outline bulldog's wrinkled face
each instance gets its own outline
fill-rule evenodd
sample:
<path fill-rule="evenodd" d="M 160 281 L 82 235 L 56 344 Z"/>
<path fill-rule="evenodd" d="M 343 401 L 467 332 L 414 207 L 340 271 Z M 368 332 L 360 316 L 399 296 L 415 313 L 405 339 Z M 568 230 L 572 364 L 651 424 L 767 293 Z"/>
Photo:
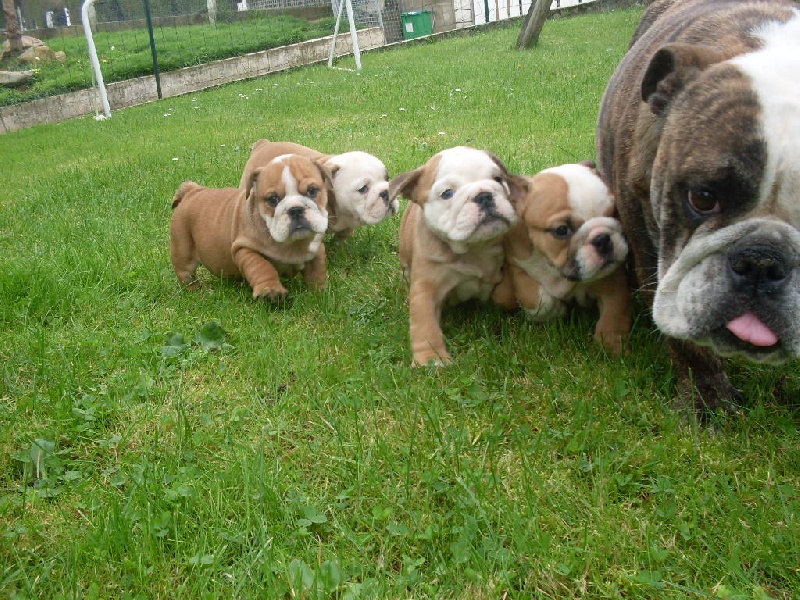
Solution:
<path fill-rule="evenodd" d="M 392 181 L 402 180 L 401 187 L 404 194 L 422 207 L 426 224 L 435 235 L 447 243 L 455 253 L 464 253 L 473 245 L 498 239 L 510 229 L 518 220 L 510 199 L 514 179 L 496 157 L 484 151 L 467 147 L 456 147 L 440 152 L 417 170 L 400 176 Z"/>
<path fill-rule="evenodd" d="M 765 43 L 762 49 L 730 61 L 712 65 L 695 78 L 669 108 L 652 175 L 651 200 L 660 231 L 658 281 L 653 309 L 656 325 L 669 335 L 709 346 L 722 356 L 741 354 L 754 361 L 776 363 L 800 354 L 800 96 L 800 15 L 786 26 L 762 31 Z"/>
<path fill-rule="evenodd" d="M 529 193 L 517 209 L 527 228 L 529 237 L 534 247 L 543 253 L 552 266 L 566 279 L 576 282 L 589 282 L 606 276 L 622 264 L 628 253 L 628 245 L 622 232 L 621 223 L 613 217 L 614 203 L 609 191 L 594 169 L 581 164 L 568 164 L 544 170 L 531 179 Z"/>
<path fill-rule="evenodd" d="M 327 177 L 323 167 L 310 159 L 296 155 L 283 155 L 272 160 L 266 166 L 255 169 L 252 175 L 247 200 L 252 210 L 257 212 L 266 225 L 272 238 L 280 243 L 297 241 L 324 234 L 328 225 L 327 204 Z"/>
<path fill-rule="evenodd" d="M 397 213 L 399 209 L 399 203 L 396 197 L 391 197 L 389 193 L 389 180 L 388 171 L 382 161 L 370 154 L 358 150 L 333 156 L 326 163 L 333 174 L 333 190 L 336 201 L 336 221 L 331 221 L 331 229 L 338 231 L 344 229 L 376 224 Z"/>

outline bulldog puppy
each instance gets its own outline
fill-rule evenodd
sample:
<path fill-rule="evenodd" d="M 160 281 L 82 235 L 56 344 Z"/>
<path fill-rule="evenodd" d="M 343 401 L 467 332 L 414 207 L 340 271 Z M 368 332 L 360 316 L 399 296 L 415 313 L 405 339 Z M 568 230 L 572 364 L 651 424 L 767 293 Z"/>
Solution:
<path fill-rule="evenodd" d="M 331 174 L 331 183 L 328 189 L 328 231 L 335 233 L 337 238 L 346 238 L 359 226 L 376 224 L 397 213 L 399 209 L 399 201 L 389 193 L 388 172 L 384 164 L 376 157 L 365 152 L 355 151 L 334 155 L 325 154 L 307 147 L 291 142 L 274 142 L 261 138 L 253 146 L 242 176 L 240 187 L 245 188 L 252 172 L 255 168 L 264 165 L 277 156 L 290 153 L 308 157 L 325 166 Z"/>
<path fill-rule="evenodd" d="M 505 239 L 506 263 L 503 280 L 493 293 L 494 300 L 512 310 L 520 304 L 531 318 L 541 322 L 563 316 L 570 302 L 585 306 L 597 303 L 600 316 L 595 329 L 595 338 L 611 352 L 620 353 L 629 334 L 631 323 L 631 299 L 626 270 L 623 266 L 628 253 L 628 245 L 623 235 L 621 223 L 615 218 L 613 198 L 594 168 L 594 164 L 588 161 L 580 164 L 568 164 L 547 169 L 528 179 L 528 192 L 515 206 L 520 222 L 510 230 Z"/>
<path fill-rule="evenodd" d="M 196 286 L 195 271 L 200 264 L 219 277 L 244 278 L 252 289 L 254 298 L 275 301 L 285 298 L 287 292 L 280 280 L 279 273 L 289 274 L 301 270 L 307 284 L 318 289 L 324 287 L 326 276 L 326 258 L 323 237 L 327 227 L 327 188 L 329 180 L 325 167 L 305 157 L 294 155 L 283 155 L 252 171 L 245 189 L 234 188 L 218 189 L 204 187 L 190 181 L 184 182 L 174 196 L 171 226 L 171 259 L 179 281 L 191 289 Z"/>
<path fill-rule="evenodd" d="M 441 308 L 445 302 L 457 303 L 472 299 L 487 300 L 500 280 L 504 255 L 503 236 L 517 220 L 511 201 L 513 196 L 522 194 L 520 179 L 510 175 L 499 159 L 487 152 L 467 147 L 455 147 L 438 153 L 421 167 L 399 175 L 390 181 L 390 197 L 400 194 L 411 200 L 402 218 L 400 232 L 400 259 L 404 274 L 409 282 L 410 335 L 414 366 L 433 363 L 440 365 L 450 361 L 440 323 Z"/>
<path fill-rule="evenodd" d="M 597 146 L 601 173 L 611 187 L 634 256 L 638 283 L 651 303 L 655 324 L 667 337 L 682 392 L 689 395 L 698 407 L 712 408 L 740 397 L 728 379 L 721 357 L 738 355 L 755 362 L 776 364 L 800 355 L 800 136 L 800 10 L 791 1 L 705 0 L 656 1 L 649 5 L 628 52 L 611 79 L 602 102 L 597 129 Z"/>

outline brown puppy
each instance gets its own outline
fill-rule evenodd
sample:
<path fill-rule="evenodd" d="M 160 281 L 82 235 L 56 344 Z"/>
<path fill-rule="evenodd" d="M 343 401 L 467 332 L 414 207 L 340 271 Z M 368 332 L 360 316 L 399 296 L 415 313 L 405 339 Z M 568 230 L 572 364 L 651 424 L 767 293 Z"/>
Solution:
<path fill-rule="evenodd" d="M 505 240 L 506 260 L 503 282 L 494 291 L 494 300 L 510 309 L 520 304 L 531 318 L 537 321 L 545 321 L 563 316 L 570 301 L 585 306 L 597 303 L 600 313 L 594 337 L 613 353 L 621 353 L 628 336 L 631 324 L 631 302 L 626 269 L 622 266 L 629 250 L 619 221 L 615 219 L 613 199 L 591 163 L 581 164 L 569 164 L 547 169 L 528 179 L 528 194 L 514 206 L 521 220 L 507 235 Z"/>
<path fill-rule="evenodd" d="M 347 238 L 356 227 L 376 224 L 397 213 L 399 209 L 399 201 L 389 193 L 388 172 L 384 164 L 376 157 L 365 152 L 354 151 L 333 155 L 325 154 L 302 145 L 290 142 L 275 142 L 261 138 L 253 146 L 242 176 L 240 187 L 245 188 L 253 170 L 266 164 L 275 157 L 290 153 L 307 157 L 325 166 L 331 174 L 328 196 L 328 231 L 335 233 L 337 238 Z"/>
<path fill-rule="evenodd" d="M 800 77 L 800 11 L 796 2 L 781 0 L 657 0 L 649 5 L 627 54 L 607 85 L 596 130 L 600 170 L 611 188 L 634 255 L 638 284 L 652 305 L 654 322 L 667 337 L 682 397 L 691 398 L 697 407 L 713 408 L 740 397 L 727 377 L 721 356 L 739 355 L 756 362 L 777 363 L 800 356 Z"/>
<path fill-rule="evenodd" d="M 450 361 L 440 323 L 441 308 L 445 302 L 456 303 L 472 299 L 487 300 L 500 280 L 503 260 L 503 236 L 517 220 L 511 201 L 512 196 L 522 194 L 520 179 L 510 175 L 499 160 L 487 152 L 465 147 L 457 147 L 440 152 L 419 168 L 399 175 L 390 182 L 390 194 L 400 193 L 411 200 L 403 216 L 400 232 L 400 260 L 405 275 L 409 282 L 410 334 L 414 366 L 433 363 L 440 365 Z"/>
<path fill-rule="evenodd" d="M 253 171 L 246 190 L 237 188 L 217 189 L 203 187 L 193 182 L 184 182 L 174 196 L 171 229 L 171 259 L 179 281 L 190 288 L 196 285 L 195 272 L 200 263 L 219 277 L 244 278 L 253 290 L 253 297 L 273 301 L 283 299 L 287 294 L 278 274 L 302 270 L 306 283 L 316 288 L 323 288 L 326 277 L 325 247 L 322 239 L 327 226 L 327 187 L 329 177 L 324 167 L 307 158 L 294 155 L 284 155 Z"/>

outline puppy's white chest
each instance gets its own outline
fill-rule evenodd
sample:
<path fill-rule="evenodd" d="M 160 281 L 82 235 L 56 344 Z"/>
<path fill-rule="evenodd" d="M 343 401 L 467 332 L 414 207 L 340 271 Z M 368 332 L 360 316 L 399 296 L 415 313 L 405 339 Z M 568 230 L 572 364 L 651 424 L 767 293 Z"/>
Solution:
<path fill-rule="evenodd" d="M 486 248 L 479 256 L 465 257 L 455 262 L 452 266 L 452 276 L 454 280 L 454 284 L 449 296 L 450 302 L 462 302 L 472 299 L 477 299 L 481 301 L 487 301 L 501 277 L 500 270 L 503 259 L 502 248 Z"/>

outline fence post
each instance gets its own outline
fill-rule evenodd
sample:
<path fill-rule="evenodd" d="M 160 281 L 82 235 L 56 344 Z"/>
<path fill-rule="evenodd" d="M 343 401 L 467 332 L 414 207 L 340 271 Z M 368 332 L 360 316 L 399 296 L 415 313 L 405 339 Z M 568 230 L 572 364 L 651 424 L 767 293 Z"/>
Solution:
<path fill-rule="evenodd" d="M 160 79 L 160 71 L 158 61 L 151 14 L 150 0 L 144 0 L 144 3 L 146 18 L 154 70 L 154 74 L 156 82 L 157 94 L 158 99 L 162 99 L 162 95 Z"/>
<path fill-rule="evenodd" d="M 82 6 L 82 19 L 89 52 L 90 62 L 93 74 L 97 83 L 104 115 L 107 118 L 111 116 L 111 112 L 106 89 L 95 46 L 90 24 L 89 11 L 95 0 L 85 0 Z"/>

